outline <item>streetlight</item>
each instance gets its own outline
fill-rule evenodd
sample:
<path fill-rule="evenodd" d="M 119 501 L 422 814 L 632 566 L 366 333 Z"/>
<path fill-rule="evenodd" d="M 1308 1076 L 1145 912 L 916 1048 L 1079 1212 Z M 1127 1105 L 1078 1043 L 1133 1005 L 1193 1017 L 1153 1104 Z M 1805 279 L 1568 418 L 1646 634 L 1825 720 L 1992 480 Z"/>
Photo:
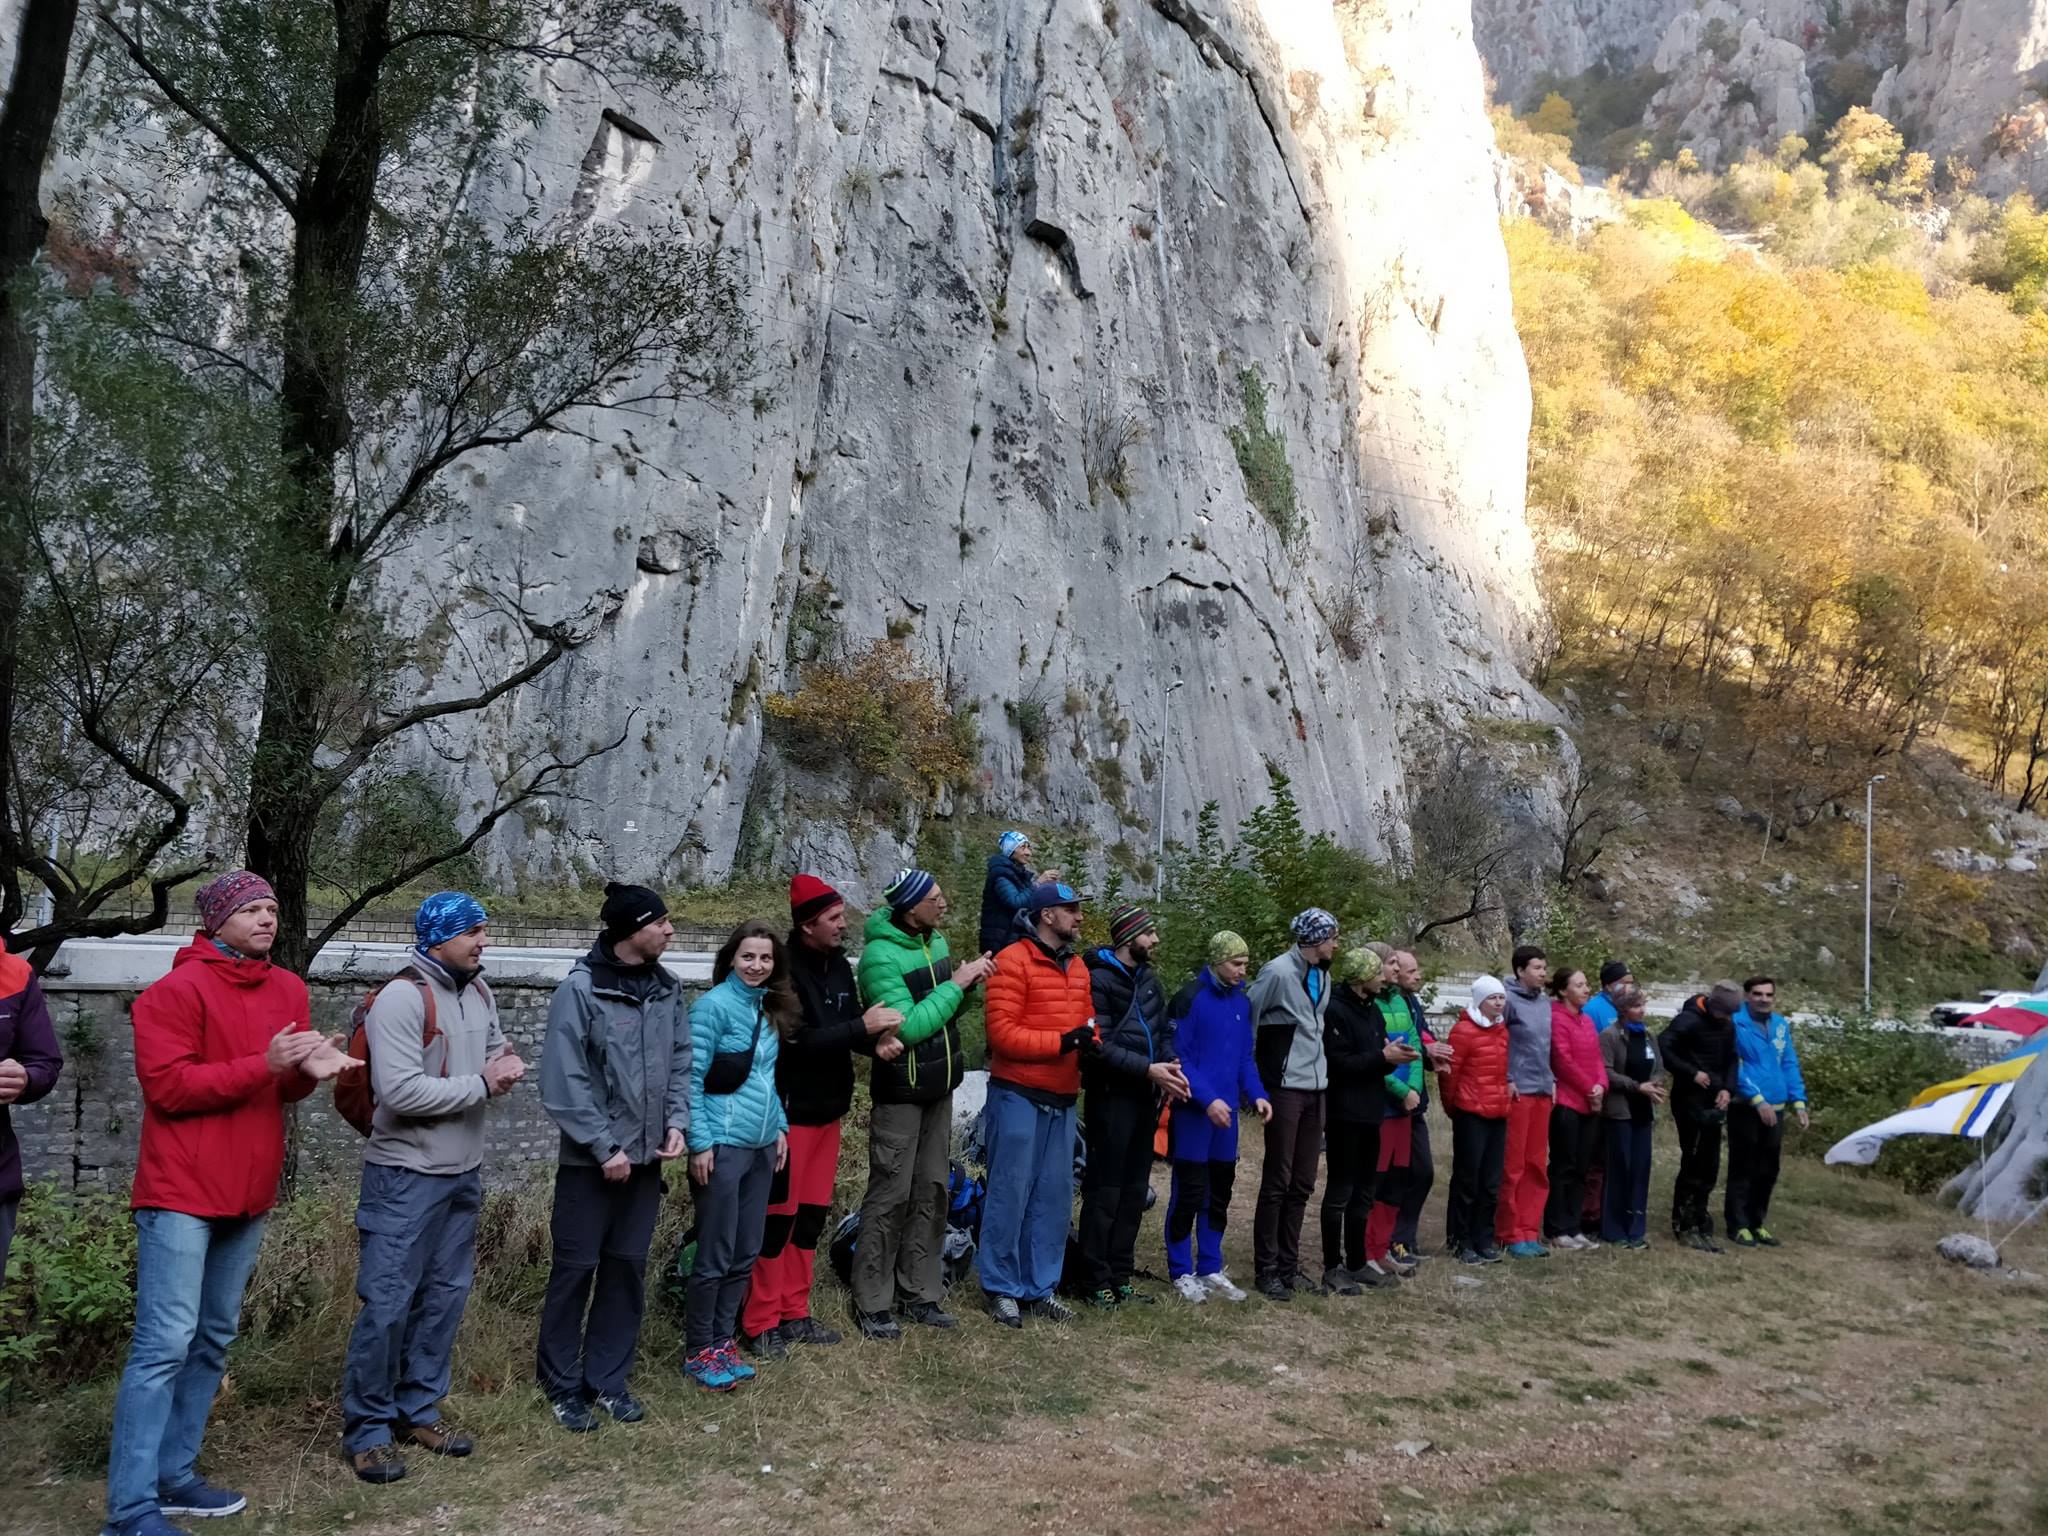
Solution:
<path fill-rule="evenodd" d="M 1864 1012 L 1867 1017 L 1871 1012 L 1872 866 L 1873 862 L 1874 806 L 1874 785 L 1887 779 L 1885 774 L 1877 774 L 1866 780 L 1866 852 L 1864 890 L 1865 898 L 1863 960 L 1863 990 Z"/>
<path fill-rule="evenodd" d="M 1164 846 L 1166 833 L 1167 752 L 1170 735 L 1171 703 L 1173 694 L 1184 686 L 1184 680 L 1177 679 L 1167 685 L 1164 691 L 1159 770 L 1159 798 L 1154 898 L 1156 903 L 1163 895 Z"/>

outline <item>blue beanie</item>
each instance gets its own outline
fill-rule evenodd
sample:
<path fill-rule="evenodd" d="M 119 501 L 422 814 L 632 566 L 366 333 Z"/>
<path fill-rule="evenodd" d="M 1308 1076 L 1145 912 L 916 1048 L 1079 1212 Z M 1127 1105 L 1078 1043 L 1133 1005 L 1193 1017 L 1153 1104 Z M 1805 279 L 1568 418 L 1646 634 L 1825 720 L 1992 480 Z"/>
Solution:
<path fill-rule="evenodd" d="M 442 891 L 426 898 L 415 913 L 416 947 L 425 952 L 488 921 L 485 907 L 474 897 L 464 892 Z"/>
<path fill-rule="evenodd" d="M 1016 830 L 1004 831 L 999 840 L 999 853 L 1005 857 L 1012 856 L 1018 847 L 1028 845 L 1031 840 L 1027 833 Z"/>
<path fill-rule="evenodd" d="M 902 913 L 918 905 L 937 885 L 936 878 L 927 870 L 911 868 L 902 870 L 882 894 L 892 912 Z"/>

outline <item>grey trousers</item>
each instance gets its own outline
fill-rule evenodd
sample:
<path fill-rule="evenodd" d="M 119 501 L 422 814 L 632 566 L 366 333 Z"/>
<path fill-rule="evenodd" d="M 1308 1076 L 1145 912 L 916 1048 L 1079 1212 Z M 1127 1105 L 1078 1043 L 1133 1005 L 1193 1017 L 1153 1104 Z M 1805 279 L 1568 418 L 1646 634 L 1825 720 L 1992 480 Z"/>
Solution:
<path fill-rule="evenodd" d="M 482 1200 L 481 1172 L 434 1176 L 392 1166 L 364 1163 L 356 1224 L 359 1237 L 358 1296 L 362 1303 L 348 1344 L 342 1400 L 345 1450 L 351 1455 L 392 1441 L 400 1424 L 433 1424 L 450 1386 L 452 1350 L 474 1275 L 475 1231 Z"/>
<path fill-rule="evenodd" d="M 710 1180 L 696 1192 L 697 1247 L 686 1291 L 686 1349 L 691 1353 L 737 1338 L 739 1314 L 762 1243 L 775 1163 L 775 1147 L 751 1148 L 717 1145 Z"/>
<path fill-rule="evenodd" d="M 877 1104 L 872 1111 L 869 1138 L 870 1177 L 862 1205 L 852 1272 L 853 1305 L 861 1313 L 886 1313 L 901 1301 L 940 1303 L 944 1297 L 943 1263 L 948 1194 L 952 1100 L 951 1093 L 931 1104 Z"/>

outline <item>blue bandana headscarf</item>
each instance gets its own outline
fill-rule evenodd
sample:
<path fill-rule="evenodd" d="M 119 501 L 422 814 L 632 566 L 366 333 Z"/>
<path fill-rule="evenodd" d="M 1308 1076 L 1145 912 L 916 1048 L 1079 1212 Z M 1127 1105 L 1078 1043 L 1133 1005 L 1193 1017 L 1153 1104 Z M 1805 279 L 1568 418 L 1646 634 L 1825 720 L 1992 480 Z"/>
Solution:
<path fill-rule="evenodd" d="M 414 918 L 417 947 L 423 952 L 462 934 L 487 921 L 487 911 L 476 898 L 464 892 L 444 891 L 430 896 L 421 903 Z"/>
<path fill-rule="evenodd" d="M 1029 844 L 1030 840 L 1027 834 L 1016 830 L 1010 830 L 1003 833 L 999 839 L 999 852 L 1001 856 L 1008 857 L 1013 856 L 1019 847 Z"/>

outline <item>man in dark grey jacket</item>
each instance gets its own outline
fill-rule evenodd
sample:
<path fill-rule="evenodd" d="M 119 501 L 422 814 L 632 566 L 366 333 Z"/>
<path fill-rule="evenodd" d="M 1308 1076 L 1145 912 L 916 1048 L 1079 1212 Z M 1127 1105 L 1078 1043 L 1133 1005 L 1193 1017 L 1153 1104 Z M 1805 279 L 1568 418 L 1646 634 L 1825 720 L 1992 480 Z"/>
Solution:
<path fill-rule="evenodd" d="M 537 1346 L 537 1376 L 559 1423 L 575 1433 L 597 1428 L 593 1404 L 619 1422 L 638 1422 L 645 1410 L 627 1389 L 643 1315 L 645 1269 L 662 1190 L 661 1164 L 683 1154 L 689 1117 L 691 1048 L 686 995 L 660 959 L 674 933 L 663 899 L 646 887 L 608 884 L 601 916 L 604 932 L 553 993 L 541 1067 L 541 1101 L 562 1132 L 552 1218 L 553 1256 Z"/>

